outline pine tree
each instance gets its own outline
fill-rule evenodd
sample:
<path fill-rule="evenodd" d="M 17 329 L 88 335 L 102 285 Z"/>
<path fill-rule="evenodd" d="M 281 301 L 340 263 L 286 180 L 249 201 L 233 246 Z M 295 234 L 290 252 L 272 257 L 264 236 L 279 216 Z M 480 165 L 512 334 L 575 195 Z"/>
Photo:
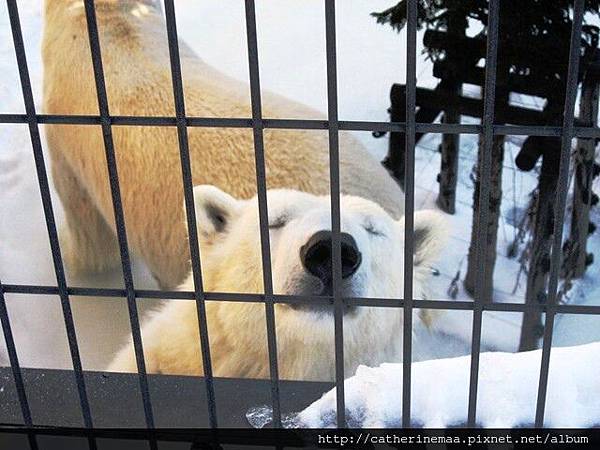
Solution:
<path fill-rule="evenodd" d="M 535 92 L 546 99 L 543 122 L 534 125 L 560 125 L 562 121 L 572 23 L 570 15 L 573 2 L 565 0 L 501 0 L 500 5 L 496 99 L 496 123 L 509 122 L 511 118 L 501 112 L 507 106 L 509 92 Z M 466 59 L 473 50 L 485 48 L 486 30 L 488 22 L 488 2 L 484 0 L 418 0 L 418 26 L 437 33 L 437 38 L 425 42 L 425 52 L 434 63 L 442 63 L 457 75 L 482 78 L 481 71 L 459 61 L 456 55 L 462 53 Z M 472 293 L 479 270 L 474 253 L 478 243 L 486 248 L 487 282 L 488 291 L 483 293 L 484 300 L 491 300 L 501 193 L 501 176 L 503 157 L 503 144 L 501 136 L 494 140 L 493 150 L 492 184 L 490 191 L 488 223 L 477 226 L 477 192 L 480 181 L 477 175 L 474 203 L 473 226 L 465 286 Z M 542 195 L 538 200 L 537 211 L 543 211 L 534 228 L 538 250 L 532 253 L 528 275 L 528 302 L 544 300 L 547 279 L 547 256 L 551 239 L 552 195 Z M 543 184 L 556 178 L 558 168 L 554 161 L 556 150 L 561 147 L 556 138 L 531 139 L 529 148 L 521 152 L 520 157 L 525 159 L 535 157 L 532 167 L 546 150 L 550 153 L 542 164 L 544 176 L 539 182 Z M 379 23 L 388 24 L 398 31 L 405 27 L 407 6 L 404 0 L 386 10 L 373 14 Z M 585 59 L 593 54 L 598 45 L 599 27 L 585 22 L 581 38 L 582 57 L 581 74 L 585 72 Z M 480 27 L 481 31 L 471 38 L 453 38 L 449 30 L 458 16 L 469 20 L 470 30 Z M 600 4 L 599 0 L 587 0 L 586 12 L 598 15 Z M 440 180 L 447 178 L 449 174 L 441 173 Z M 540 322 L 538 317 L 528 321 Z M 449 155 L 452 162 L 455 155 Z M 542 149 L 540 143 L 547 144 Z M 542 189 L 546 194 L 549 189 Z"/>

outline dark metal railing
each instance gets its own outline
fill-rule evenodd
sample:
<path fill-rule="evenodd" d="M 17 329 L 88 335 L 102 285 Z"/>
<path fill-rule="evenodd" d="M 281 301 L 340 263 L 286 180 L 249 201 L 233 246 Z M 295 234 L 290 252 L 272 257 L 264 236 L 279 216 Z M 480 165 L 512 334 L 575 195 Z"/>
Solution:
<path fill-rule="evenodd" d="M 485 84 L 483 93 L 484 103 L 482 122 L 483 131 L 482 136 L 482 155 L 479 168 L 480 173 L 478 213 L 473 227 L 480 232 L 487 229 L 489 210 L 492 159 L 493 131 L 492 127 L 494 120 L 495 92 L 498 44 L 499 6 L 499 0 L 490 0 L 489 5 L 485 77 Z M 483 305 L 491 302 L 491 299 L 485 298 L 484 293 L 489 291 L 485 284 L 489 279 L 486 275 L 486 249 L 481 239 L 477 239 L 476 246 L 476 265 L 479 269 L 475 291 L 472 334 L 470 380 L 468 407 L 468 426 L 474 426 L 476 421 L 476 410 L 481 339 L 483 312 Z"/>
<path fill-rule="evenodd" d="M 191 165 L 189 150 L 187 128 L 185 122 L 185 105 L 178 42 L 174 4 L 172 0 L 164 1 L 166 21 L 168 32 L 168 39 L 175 107 L 182 173 L 186 214 L 194 288 L 194 297 L 196 304 L 200 335 L 200 344 L 209 415 L 209 422 L 211 427 L 217 427 L 216 405 L 214 389 L 207 320 L 205 306 L 205 299 L 202 276 L 198 237 L 196 228 Z"/>
<path fill-rule="evenodd" d="M 93 426 L 79 350 L 69 297 L 66 279 L 59 242 L 47 173 L 45 165 L 39 127 L 37 120 L 33 94 L 27 62 L 17 6 L 15 0 L 7 0 L 7 4 L 17 61 L 29 132 L 34 156 L 42 202 L 52 256 L 58 291 L 61 304 L 72 363 L 79 395 L 81 410 L 85 426 L 89 429 Z M 31 421 L 31 415 L 29 410 L 24 419 L 26 421 Z M 25 393 L 21 392 L 18 397 L 25 398 Z M 24 411 L 29 408 L 26 404 L 22 406 Z M 8 316 L 3 319 L 8 324 Z M 14 370 L 18 371 L 18 365 Z"/>
<path fill-rule="evenodd" d="M 108 168 L 108 174 L 119 247 L 130 322 L 135 355 L 146 420 L 146 425 L 150 428 L 154 428 L 154 421 L 146 370 L 137 305 L 134 289 L 133 279 L 123 210 L 119 184 L 119 179 L 111 127 L 108 101 L 105 82 L 95 10 L 93 0 L 85 0 L 85 8 L 89 38 L 102 131 L 105 149 L 105 155 Z"/>
<path fill-rule="evenodd" d="M 415 161 L 416 126 L 416 56 L 417 0 L 407 0 L 407 50 L 406 83 L 406 130 L 405 153 L 405 223 L 404 272 L 403 353 L 403 379 L 402 402 L 402 424 L 404 428 L 410 426 L 411 390 L 412 341 L 413 283 L 414 231 L 414 199 L 415 183 L 414 179 Z"/>
<path fill-rule="evenodd" d="M 468 413 L 468 425 L 475 426 L 483 311 L 507 311 L 520 312 L 535 310 L 547 313 L 535 421 L 537 427 L 543 427 L 554 318 L 557 313 L 582 314 L 600 314 L 600 306 L 563 305 L 556 302 L 563 225 L 566 206 L 571 140 L 576 137 L 600 139 L 600 128 L 574 126 L 574 111 L 577 89 L 580 37 L 582 28 L 584 0 L 575 1 L 563 126 L 528 126 L 494 125 L 494 104 L 498 42 L 499 0 L 490 0 L 487 40 L 483 118 L 481 125 L 437 123 L 415 123 L 417 0 L 407 0 L 406 122 L 339 121 L 338 117 L 335 0 L 324 0 L 325 14 L 328 113 L 327 120 L 272 119 L 262 117 L 256 21 L 254 0 L 245 0 L 252 113 L 252 118 L 212 118 L 190 117 L 186 114 L 173 0 L 164 1 L 175 109 L 175 117 L 111 116 L 108 105 L 94 0 L 84 0 L 99 109 L 99 116 L 36 114 L 16 0 L 7 1 L 26 114 L 0 114 L 0 124 L 28 124 L 57 282 L 56 286 L 0 284 L 0 318 L 25 426 L 32 427 L 33 422 L 3 294 L 37 294 L 60 297 L 84 426 L 91 430 L 93 425 L 69 299 L 73 296 L 125 297 L 127 301 L 146 424 L 148 428 L 154 428 L 154 418 L 146 370 L 137 305 L 137 301 L 145 299 L 196 300 L 210 427 L 218 428 L 205 304 L 207 300 L 265 303 L 274 427 L 281 427 L 281 414 L 274 305 L 278 303 L 317 303 L 334 305 L 335 349 L 335 370 L 338 426 L 345 426 L 343 330 L 343 305 L 404 308 L 402 426 L 410 426 L 412 338 L 413 308 L 468 310 L 473 311 L 472 343 Z M 475 134 L 481 136 L 483 148 L 480 171 L 479 213 L 475 225 L 487 223 L 492 140 L 497 135 L 561 136 L 562 142 L 559 187 L 557 191 L 548 304 L 494 303 L 483 297 L 486 263 L 483 248 L 476 249 L 480 270 L 475 301 L 413 300 L 413 279 L 415 164 L 415 135 L 426 132 L 452 134 Z M 341 295 L 339 131 L 399 131 L 406 134 L 405 215 L 405 262 L 403 299 L 347 298 Z M 333 296 L 274 295 L 271 268 L 263 129 L 292 129 L 327 130 L 329 134 L 330 181 L 333 241 Z M 249 128 L 253 130 L 259 212 L 264 294 L 204 292 L 195 217 L 188 137 L 188 127 Z M 194 287 L 192 292 L 177 291 L 139 290 L 134 286 L 112 134 L 112 126 L 176 126 L 178 135 Z M 125 287 L 118 289 L 67 286 L 39 131 L 39 124 L 100 125 L 102 129 Z M 90 449 L 96 444 L 90 437 Z"/>
<path fill-rule="evenodd" d="M 266 172 L 263 130 L 261 126 L 262 118 L 262 105 L 260 85 L 256 21 L 254 0 L 245 0 L 249 66 L 251 97 L 253 137 L 255 156 L 255 167 L 257 183 L 257 195 L 259 203 L 259 217 L 261 248 L 263 281 L 263 288 L 265 295 L 265 301 L 268 351 L 269 359 L 273 408 L 273 422 L 276 427 L 281 427 L 281 421 L 276 339 L 271 262 L 270 247 L 270 237 L 268 223 Z"/>
<path fill-rule="evenodd" d="M 540 375 L 536 410 L 535 425 L 539 427 L 543 426 L 546 400 L 549 366 L 554 320 L 556 312 L 558 280 L 561 263 L 562 249 L 562 241 L 569 180 L 569 167 L 573 135 L 575 106 L 578 88 L 578 71 L 580 59 L 580 39 L 584 14 L 585 0 L 576 0 L 574 5 L 573 22 L 571 36 L 567 82 L 567 87 L 563 112 L 563 119 L 560 162 L 554 216 L 553 243 L 552 241 L 550 274 L 548 284 L 548 307 L 546 314 Z"/>

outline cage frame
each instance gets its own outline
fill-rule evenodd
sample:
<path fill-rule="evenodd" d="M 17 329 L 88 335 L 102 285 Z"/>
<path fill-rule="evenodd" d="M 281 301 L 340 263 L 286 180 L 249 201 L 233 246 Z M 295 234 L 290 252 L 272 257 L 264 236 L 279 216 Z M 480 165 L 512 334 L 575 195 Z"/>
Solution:
<path fill-rule="evenodd" d="M 523 312 L 534 308 L 546 314 L 535 418 L 535 427 L 543 427 L 554 321 L 556 314 L 600 314 L 600 306 L 565 305 L 556 303 L 561 256 L 561 246 L 567 199 L 571 141 L 575 138 L 600 138 L 600 129 L 592 126 L 575 126 L 574 111 L 578 88 L 579 43 L 584 15 L 584 0 L 574 0 L 574 5 L 563 122 L 561 126 L 494 125 L 494 98 L 498 45 L 499 0 L 489 0 L 483 117 L 480 125 L 439 123 L 415 123 L 417 0 L 407 0 L 406 122 L 345 121 L 338 118 L 335 0 L 324 0 L 327 82 L 327 120 L 275 119 L 262 117 L 255 0 L 245 0 L 246 28 L 252 116 L 248 118 L 223 118 L 191 117 L 186 115 L 175 11 L 173 0 L 164 0 L 164 4 L 175 110 L 174 117 L 119 116 L 110 114 L 102 63 L 102 54 L 93 0 L 84 1 L 99 110 L 99 115 L 60 115 L 38 114 L 35 105 L 16 0 L 6 0 L 25 109 L 25 114 L 0 114 L 0 124 L 28 124 L 57 285 L 0 284 L 0 319 L 25 427 L 34 426 L 6 305 L 5 294 L 39 294 L 60 297 L 83 422 L 86 429 L 94 428 L 69 298 L 73 296 L 97 296 L 125 298 L 127 302 L 146 424 L 149 429 L 155 428 L 136 301 L 145 299 L 195 300 L 199 322 L 200 340 L 210 428 L 218 428 L 205 301 L 255 302 L 265 304 L 274 427 L 281 427 L 281 413 L 274 306 L 279 303 L 318 303 L 334 305 L 335 357 L 338 427 L 346 426 L 345 413 L 342 309 L 344 305 L 403 308 L 403 354 L 402 425 L 410 427 L 412 338 L 412 313 L 415 308 L 473 311 L 472 342 L 467 425 L 476 426 L 476 408 L 483 311 Z M 489 196 L 492 139 L 497 135 L 550 136 L 561 138 L 561 153 L 547 304 L 496 303 L 482 297 L 485 266 L 484 249 L 477 249 L 480 272 L 474 301 L 418 300 L 413 299 L 414 199 L 415 134 L 419 132 L 480 135 L 483 143 L 478 223 L 485 223 Z M 339 163 L 339 131 L 403 132 L 406 136 L 404 298 L 388 299 L 342 296 L 339 287 L 341 275 Z M 326 130 L 329 140 L 334 282 L 332 296 L 274 295 L 271 268 L 263 133 L 265 129 Z M 187 130 L 191 127 L 217 127 L 253 129 L 259 213 L 264 294 L 208 292 L 204 290 L 194 208 Z M 119 126 L 168 126 L 177 128 L 194 285 L 194 291 L 136 290 L 132 273 L 111 128 Z M 40 133 L 40 124 L 99 125 L 102 129 L 125 288 L 93 288 L 68 285 L 63 264 Z"/>

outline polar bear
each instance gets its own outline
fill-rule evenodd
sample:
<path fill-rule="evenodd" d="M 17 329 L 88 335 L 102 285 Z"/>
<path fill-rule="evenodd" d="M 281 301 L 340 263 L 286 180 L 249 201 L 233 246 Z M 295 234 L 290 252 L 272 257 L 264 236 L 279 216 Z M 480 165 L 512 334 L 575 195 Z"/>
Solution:
<path fill-rule="evenodd" d="M 189 249 L 184 218 L 182 178 L 177 130 L 174 126 L 114 126 L 112 131 L 130 250 L 142 258 L 163 288 L 174 288 L 183 282 L 189 271 Z M 98 125 L 45 125 L 54 184 L 64 207 L 67 226 L 60 231 L 61 245 L 67 266 L 72 274 L 103 271 L 120 264 L 120 260 L 102 131 Z M 110 112 L 114 116 L 175 116 L 169 54 L 164 18 L 155 2 L 148 0 L 95 0 L 96 10 Z M 98 104 L 83 0 L 45 0 L 45 23 L 42 49 L 44 69 L 44 113 L 98 116 Z M 188 133 L 193 185 L 212 184 L 241 199 L 249 199 L 257 193 L 253 134 L 250 128 L 211 127 L 188 127 Z M 289 188 L 320 195 L 329 194 L 329 157 L 328 136 L 325 130 L 266 129 L 263 134 L 268 188 Z M 216 118 L 251 118 L 248 85 L 229 78 L 208 65 L 180 41 L 180 47 L 186 110 L 189 116 Z M 403 192 L 381 165 L 353 136 L 342 132 L 339 137 L 341 193 L 356 195 L 376 202 L 396 219 L 404 213 Z M 285 98 L 262 91 L 263 116 L 269 118 L 322 118 L 322 114 Z"/>
<path fill-rule="evenodd" d="M 269 190 L 268 198 L 273 286 L 274 294 L 312 296 L 332 296 L 330 198 L 292 190 Z M 204 288 L 212 292 L 262 293 L 262 271 L 257 200 L 236 199 L 213 186 L 198 186 L 194 188 L 198 233 L 200 239 Z M 395 220 L 374 202 L 355 196 L 341 196 L 341 213 L 342 295 L 346 297 L 403 298 L 404 219 Z M 333 309 L 330 305 L 312 304 L 276 303 L 275 309 L 279 372 L 282 379 L 317 380 L 333 380 L 335 374 Z M 214 376 L 264 378 L 269 376 L 264 304 L 251 302 L 209 301 L 206 308 Z M 202 375 L 199 333 L 195 302 L 171 300 L 141 327 L 147 370 L 151 373 Z M 402 353 L 402 308 L 346 306 L 344 310 L 344 349 L 346 374 L 353 374 L 359 364 L 375 365 L 400 360 Z M 414 216 L 415 243 L 414 266 L 414 298 L 426 298 L 427 276 L 443 240 L 444 222 L 440 214 L 432 211 L 417 211 Z M 108 370 L 136 372 L 135 356 L 130 342 L 115 358 Z M 180 289 L 191 291 L 194 287 L 191 274 Z M 418 309 L 416 327 L 427 321 Z"/>

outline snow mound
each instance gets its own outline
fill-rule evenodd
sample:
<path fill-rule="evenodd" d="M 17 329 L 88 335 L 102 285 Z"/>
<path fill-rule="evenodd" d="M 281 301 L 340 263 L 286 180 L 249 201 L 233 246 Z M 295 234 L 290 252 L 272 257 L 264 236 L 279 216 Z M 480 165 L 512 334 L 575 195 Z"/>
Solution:
<path fill-rule="evenodd" d="M 517 353 L 490 352 L 481 354 L 477 410 L 477 423 L 483 427 L 508 428 L 533 424 L 535 413 L 541 356 L 541 349 L 529 352 Z M 580 346 L 553 348 L 551 354 L 545 421 L 545 427 L 589 427 L 600 423 L 600 357 L 600 342 Z M 413 384 L 411 417 L 413 426 L 439 428 L 466 423 L 469 386 L 470 355 L 456 358 L 433 360 L 414 363 L 412 367 Z M 345 381 L 346 413 L 349 426 L 371 428 L 401 426 L 402 408 L 402 364 L 384 364 L 376 368 L 360 366 L 355 375 Z M 300 413 L 293 427 L 336 427 L 336 392 L 334 388 Z"/>

